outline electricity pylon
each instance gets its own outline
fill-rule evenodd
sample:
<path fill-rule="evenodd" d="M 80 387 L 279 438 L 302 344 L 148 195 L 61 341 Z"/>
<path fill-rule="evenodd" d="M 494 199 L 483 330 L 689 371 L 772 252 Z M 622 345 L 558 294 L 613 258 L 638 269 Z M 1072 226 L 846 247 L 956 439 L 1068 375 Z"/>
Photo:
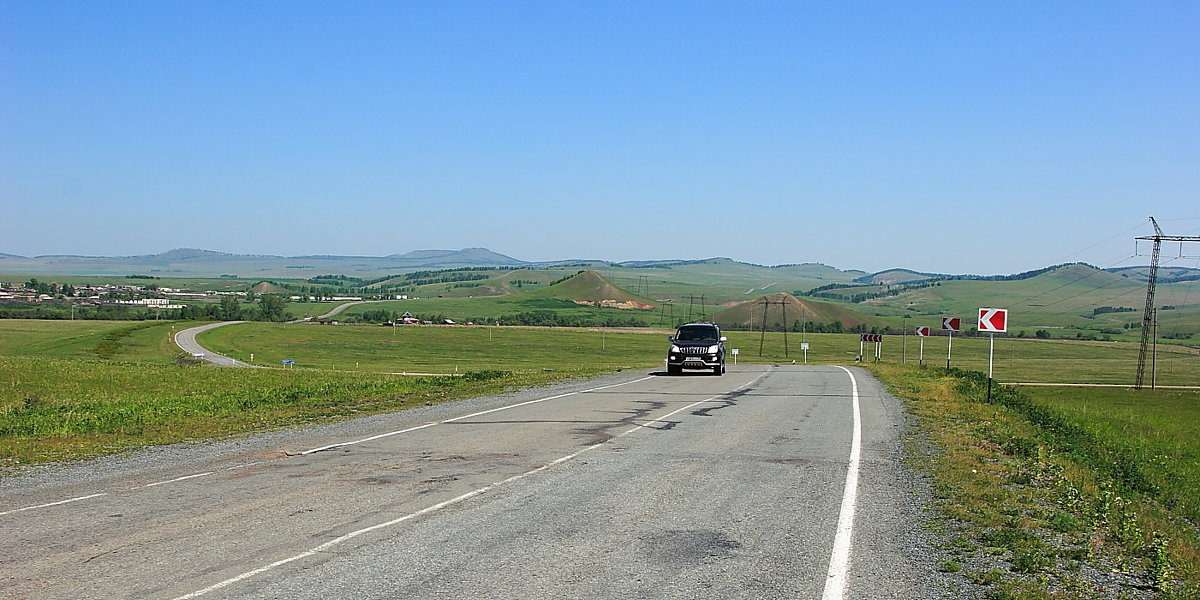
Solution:
<path fill-rule="evenodd" d="M 1152 215 L 1150 221 L 1155 231 L 1155 235 L 1138 237 L 1135 239 L 1152 241 L 1153 245 L 1150 265 L 1148 275 L 1146 299 L 1141 334 L 1141 339 L 1135 384 L 1135 389 L 1141 389 L 1143 385 L 1148 347 L 1148 343 L 1153 325 L 1155 308 L 1154 304 L 1157 275 L 1161 244 L 1163 240 L 1185 242 L 1193 242 L 1200 241 L 1200 236 L 1170 236 L 1164 235 Z"/>

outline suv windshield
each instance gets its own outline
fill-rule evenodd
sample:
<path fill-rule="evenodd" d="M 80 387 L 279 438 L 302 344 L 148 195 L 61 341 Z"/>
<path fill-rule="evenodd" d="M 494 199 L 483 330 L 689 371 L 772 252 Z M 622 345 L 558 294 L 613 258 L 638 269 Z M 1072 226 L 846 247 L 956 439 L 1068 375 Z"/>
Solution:
<path fill-rule="evenodd" d="M 710 326 L 695 326 L 693 327 L 681 327 L 674 338 L 678 341 L 718 341 L 717 328 Z"/>

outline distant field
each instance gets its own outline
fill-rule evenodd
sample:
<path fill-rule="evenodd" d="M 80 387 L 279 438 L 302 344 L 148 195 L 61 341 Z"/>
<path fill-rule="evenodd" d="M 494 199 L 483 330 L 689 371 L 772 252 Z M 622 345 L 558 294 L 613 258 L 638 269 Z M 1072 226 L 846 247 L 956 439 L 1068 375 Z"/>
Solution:
<path fill-rule="evenodd" d="M 249 323 L 212 330 L 201 337 L 201 342 L 215 351 L 246 361 L 252 351 L 258 364 L 278 365 L 280 360 L 295 360 L 298 367 L 352 369 L 381 372 L 416 371 L 450 372 L 472 368 L 529 369 L 569 369 L 586 365 L 610 368 L 660 367 L 668 344 L 665 329 L 627 330 L 559 328 L 409 326 L 395 328 L 372 326 L 290 326 L 260 323 Z M 999 338 L 995 345 L 995 378 L 1008 382 L 1034 382 L 1132 384 L 1136 373 L 1137 343 L 1067 341 Z M 754 363 L 805 362 L 801 343 L 808 342 L 807 360 L 811 363 L 853 364 L 860 347 L 858 334 L 788 334 L 786 342 L 780 333 L 727 332 L 729 349 L 739 349 L 736 361 Z M 1161 385 L 1200 385 L 1200 349 L 1159 344 L 1156 382 Z M 953 340 L 952 367 L 987 371 L 988 339 L 959 337 Z M 881 357 L 884 362 L 918 363 L 921 343 L 917 337 L 886 336 Z M 946 366 L 947 337 L 925 338 L 925 365 Z M 865 360 L 873 360 L 874 344 L 867 343 Z"/>
<path fill-rule="evenodd" d="M 669 329 L 547 328 L 468 326 L 335 326 L 247 323 L 215 329 L 199 339 L 212 350 L 248 362 L 275 367 L 283 360 L 295 360 L 297 368 L 400 372 L 450 373 L 482 368 L 512 370 L 570 369 L 585 367 L 610 368 L 661 368 Z M 97 349 L 110 337 L 110 360 L 164 364 L 174 362 L 182 354 L 172 341 L 173 332 L 197 323 L 0 320 L 0 355 L 100 359 Z M 1004 382 L 1131 384 L 1135 379 L 1138 343 L 997 338 L 995 346 L 995 378 Z M 852 364 L 860 349 L 858 334 L 788 334 L 786 353 L 783 334 L 727 331 L 729 349 L 738 348 L 737 362 L 774 363 L 806 360 L 800 344 L 808 342 L 807 360 L 811 363 Z M 1155 365 L 1158 385 L 1200 385 L 1200 349 L 1159 343 Z M 952 366 L 977 371 L 987 371 L 988 339 L 958 336 L 953 339 Z M 885 362 L 917 364 L 920 353 L 921 339 L 914 336 L 885 336 L 881 358 Z M 947 337 L 925 338 L 924 365 L 946 366 Z M 866 361 L 873 361 L 874 343 L 863 344 Z M 1149 386 L 1152 364 L 1148 362 L 1145 384 Z"/>
<path fill-rule="evenodd" d="M 215 329 L 200 336 L 199 341 L 209 349 L 245 361 L 265 365 L 280 365 L 282 360 L 294 360 L 296 368 L 453 374 L 470 370 L 491 369 L 526 371 L 590 368 L 650 368 L 662 365 L 667 342 L 664 333 L 634 332 L 594 329 L 495 327 L 413 326 L 400 327 L 295 325 L 245 323 Z"/>
<path fill-rule="evenodd" d="M 516 296 L 496 296 L 472 298 L 426 298 L 397 301 L 375 302 L 353 306 L 340 314 L 343 320 L 371 311 L 383 310 L 399 314 L 407 312 L 420 316 L 443 316 L 461 323 L 472 321 L 478 324 L 488 323 L 489 319 L 537 311 L 551 311 L 560 315 L 593 319 L 611 319 L 622 322 L 632 320 L 651 326 L 669 324 L 669 313 L 664 310 L 601 308 L 576 304 L 570 301 L 549 298 Z M 686 307 L 675 307 L 674 312 L 677 319 L 683 319 L 687 314 Z M 698 304 L 695 311 L 695 318 L 702 317 Z M 288 310 L 293 310 L 297 303 L 288 304 Z M 709 305 L 710 312 L 716 307 Z"/>

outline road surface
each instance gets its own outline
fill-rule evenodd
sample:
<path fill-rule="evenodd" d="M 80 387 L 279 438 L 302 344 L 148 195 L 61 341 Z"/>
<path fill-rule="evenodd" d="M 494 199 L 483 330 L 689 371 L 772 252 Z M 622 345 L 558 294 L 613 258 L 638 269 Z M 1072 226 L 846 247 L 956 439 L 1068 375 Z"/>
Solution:
<path fill-rule="evenodd" d="M 245 367 L 251 367 L 255 366 L 229 357 L 209 352 L 197 342 L 196 337 L 199 333 L 223 326 L 240 323 L 245 321 L 227 321 L 194 327 L 177 332 L 174 337 L 176 345 L 193 356 L 215 365 L 222 366 Z"/>
<path fill-rule="evenodd" d="M 841 366 L 737 366 L 724 377 L 627 372 L 601 379 L 445 404 L 322 427 L 212 444 L 175 446 L 0 479 L 0 598 L 76 599 L 387 598 L 613 598 L 763 599 L 774 598 L 943 598 L 936 554 L 922 532 L 920 486 L 900 462 L 901 407 L 866 371 Z"/>

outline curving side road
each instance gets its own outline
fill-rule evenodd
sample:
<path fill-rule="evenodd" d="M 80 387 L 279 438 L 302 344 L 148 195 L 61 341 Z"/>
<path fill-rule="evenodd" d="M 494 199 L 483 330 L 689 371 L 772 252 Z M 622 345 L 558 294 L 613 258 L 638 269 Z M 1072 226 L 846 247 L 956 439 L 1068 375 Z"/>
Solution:
<path fill-rule="evenodd" d="M 365 301 L 355 301 L 342 304 L 336 307 L 329 312 L 318 317 L 320 319 L 327 318 L 336 315 L 352 306 L 371 303 L 386 302 L 386 300 L 367 300 Z"/>
<path fill-rule="evenodd" d="M 217 366 L 262 368 L 260 366 L 247 363 L 225 356 L 213 353 L 201 346 L 196 339 L 197 334 L 219 327 L 246 322 L 244 321 L 225 321 L 186 329 L 176 333 L 174 340 L 177 346 L 196 357 Z M 337 314 L 352 306 L 362 304 L 382 301 L 356 301 L 342 304 L 318 318 L 326 318 Z M 293 321 L 293 323 L 299 323 L 305 320 Z"/>
<path fill-rule="evenodd" d="M 226 321 L 185 329 L 176 333 L 174 339 L 177 346 L 196 357 L 217 366 L 240 367 L 255 367 L 255 366 L 229 357 L 213 353 L 207 350 L 197 342 L 196 337 L 199 333 L 227 325 L 242 323 L 246 321 Z"/>

